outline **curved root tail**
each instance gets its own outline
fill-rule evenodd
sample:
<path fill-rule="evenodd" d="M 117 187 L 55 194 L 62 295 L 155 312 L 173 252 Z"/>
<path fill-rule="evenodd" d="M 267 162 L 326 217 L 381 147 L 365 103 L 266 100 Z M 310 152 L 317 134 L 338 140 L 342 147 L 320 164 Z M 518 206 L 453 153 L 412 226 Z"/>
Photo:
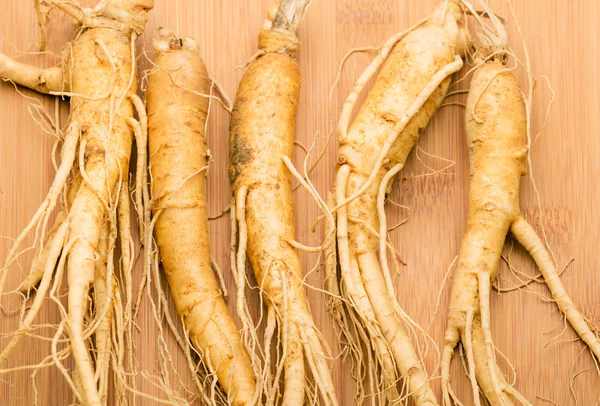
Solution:
<path fill-rule="evenodd" d="M 356 311 L 361 324 L 366 328 L 369 338 L 363 340 L 370 351 L 374 351 L 375 358 L 382 371 L 383 382 L 377 381 L 375 385 L 383 391 L 390 402 L 404 401 L 410 395 L 418 405 L 437 404 L 421 361 L 413 347 L 405 325 L 408 320 L 389 290 L 393 289 L 386 260 L 385 268 L 389 277 L 386 278 L 375 252 L 365 252 L 360 254 L 356 252 L 356 241 L 350 241 L 348 231 L 348 207 L 340 206 L 337 213 L 337 235 L 339 259 L 344 290 L 349 295 L 350 311 Z M 346 192 L 351 171 L 350 166 L 344 165 L 339 168 L 336 184 L 337 202 L 346 201 Z M 399 379 L 404 379 L 404 389 L 398 394 L 396 386 Z M 360 229 L 367 233 L 378 233 L 361 223 Z M 367 371 L 372 380 L 377 375 L 371 371 Z M 355 326 L 355 330 L 359 330 L 362 326 Z M 385 216 L 379 220 L 385 223 Z M 382 245 L 387 249 L 387 243 Z"/>
<path fill-rule="evenodd" d="M 68 318 L 69 331 L 71 339 L 71 345 L 74 359 L 77 366 L 77 372 L 81 386 L 83 399 L 88 405 L 100 406 L 101 402 L 96 383 L 94 370 L 87 345 L 84 338 L 84 319 L 89 299 L 89 290 L 94 278 L 94 262 L 95 254 L 94 249 L 83 242 L 76 243 L 69 254 L 68 263 L 68 281 L 69 285 L 68 302 L 69 309 Z"/>
<path fill-rule="evenodd" d="M 531 225 L 523 218 L 523 217 L 519 217 L 511 224 L 511 232 L 519 242 L 530 254 L 538 266 L 550 291 L 560 310 L 564 315 L 578 335 L 588 346 L 596 358 L 600 360 L 600 342 L 585 319 L 578 310 L 568 295 L 559 277 L 559 274 L 550 256 L 543 243 Z"/>
<path fill-rule="evenodd" d="M 248 238 L 248 229 L 246 221 L 246 201 L 248 189 L 245 185 L 237 190 L 231 206 L 233 216 L 231 225 L 232 231 L 231 258 L 232 268 L 237 288 L 237 312 L 242 324 L 243 337 L 247 348 L 251 356 L 257 376 L 261 376 L 262 384 L 256 387 L 265 397 L 265 403 L 269 405 L 278 404 L 281 398 L 285 405 L 304 405 L 306 399 L 313 397 L 312 389 L 314 384 L 315 393 L 320 396 L 324 405 L 337 405 L 335 390 L 327 362 L 328 358 L 321 344 L 321 338 L 310 315 L 299 308 L 290 308 L 292 300 L 289 295 L 294 295 L 294 303 L 299 303 L 295 291 L 299 283 L 295 280 L 289 281 L 290 275 L 294 273 L 283 261 L 273 260 L 273 262 L 282 262 L 283 269 L 276 271 L 272 269 L 265 272 L 281 281 L 280 300 L 272 301 L 265 287 L 261 285 L 261 297 L 267 298 L 267 321 L 265 333 L 264 349 L 259 348 L 255 327 L 250 314 L 245 295 L 245 290 L 248 283 L 246 276 L 246 253 Z M 279 340 L 281 348 L 274 364 L 271 358 L 271 347 L 276 328 L 279 330 Z M 264 357 L 264 363 L 260 363 L 256 350 L 260 351 Z M 313 379 L 311 383 L 307 378 L 309 370 Z M 280 379 L 283 373 L 283 388 L 280 388 Z M 275 370 L 274 376 L 271 369 Z"/>
<path fill-rule="evenodd" d="M 513 405 L 512 396 L 523 405 L 531 405 L 524 397 L 509 384 L 496 362 L 495 349 L 492 338 L 490 324 L 490 298 L 491 284 L 490 275 L 486 272 L 480 272 L 476 275 L 478 280 L 478 290 L 472 293 L 480 299 L 465 313 L 451 306 L 448 328 L 445 335 L 445 344 L 441 364 L 443 404 L 447 406 L 454 404 L 461 404 L 452 391 L 450 376 L 450 367 L 456 345 L 461 341 L 464 347 L 466 354 L 469 378 L 475 405 L 481 405 L 480 391 L 490 404 L 508 406 Z M 460 285 L 459 280 L 454 283 Z M 469 291 L 465 289 L 464 294 Z"/>

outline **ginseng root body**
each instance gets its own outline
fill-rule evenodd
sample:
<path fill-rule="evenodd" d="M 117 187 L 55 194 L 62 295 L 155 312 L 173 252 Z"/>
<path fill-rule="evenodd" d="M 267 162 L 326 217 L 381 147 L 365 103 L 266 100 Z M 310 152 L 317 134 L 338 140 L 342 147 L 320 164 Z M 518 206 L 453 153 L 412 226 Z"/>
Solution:
<path fill-rule="evenodd" d="M 437 402 L 421 359 L 413 347 L 405 324 L 410 322 L 398 303 L 387 260 L 387 227 L 384 208 L 385 199 L 395 176 L 402 168 L 410 151 L 445 97 L 453 73 L 460 69 L 467 41 L 467 34 L 463 19 L 464 11 L 458 2 L 450 1 L 440 5 L 428 19 L 405 34 L 396 35 L 386 43 L 377 57 L 358 80 L 342 111 L 338 127 L 338 167 L 335 187 L 337 218 L 337 246 L 341 276 L 340 289 L 348 305 L 348 311 L 354 313 L 353 326 L 341 326 L 348 336 L 357 330 L 359 338 L 370 353 L 367 359 L 365 375 L 370 376 L 371 392 L 383 402 L 393 403 L 404 402 L 409 393 L 416 405 L 435 405 Z M 372 88 L 352 123 L 348 125 L 359 92 L 381 63 L 384 63 Z M 401 379 L 404 383 L 403 390 L 398 390 Z M 363 395 L 359 389 L 358 402 Z M 357 363 L 362 366 L 364 362 L 359 359 Z"/>
<path fill-rule="evenodd" d="M 19 247 L 31 230 L 36 230 L 35 248 L 37 253 L 28 278 L 21 288 L 25 293 L 37 285 L 37 293 L 18 330 L 0 356 L 0 364 L 8 357 L 31 326 L 47 293 L 56 299 L 63 272 L 67 271 L 68 303 L 66 318 L 58 326 L 56 341 L 64 331 L 68 332 L 69 346 L 75 362 L 74 379 L 63 373 L 83 405 L 101 405 L 108 399 L 106 378 L 110 366 L 118 379 L 114 380 L 120 397 L 126 377 L 123 370 L 121 326 L 113 333 L 116 324 L 124 320 L 122 304 L 117 291 L 115 264 L 113 258 L 116 238 L 119 233 L 125 247 L 133 246 L 128 230 L 129 200 L 120 198 L 129 185 L 128 170 L 132 144 L 132 128 L 141 126 L 133 117 L 136 109 L 139 116 L 145 116 L 143 105 L 136 95 L 137 83 L 135 56 L 135 41 L 143 31 L 148 11 L 154 6 L 151 0 L 128 1 L 108 0 L 96 9 L 82 9 L 68 2 L 49 1 L 53 7 L 72 16 L 78 25 L 76 38 L 64 49 L 60 66 L 47 69 L 40 69 L 18 63 L 0 54 L 0 76 L 43 93 L 70 97 L 69 127 L 64 134 L 58 129 L 60 123 L 54 123 L 58 138 L 63 140 L 60 166 L 46 198 L 9 253 L 0 277 L 0 294 L 3 289 L 8 270 L 19 254 Z M 66 202 L 55 227 L 44 237 L 49 218 L 64 192 Z M 122 268 L 125 274 L 131 271 L 131 252 L 124 249 L 122 259 Z M 96 352 L 91 349 L 88 338 L 95 333 Z M 117 348 L 110 349 L 113 337 Z M 93 298 L 89 293 L 94 286 Z M 45 38 L 45 25 L 41 22 Z M 130 273 L 124 277 L 130 281 Z M 126 303 L 132 303 L 129 295 Z"/>
<path fill-rule="evenodd" d="M 293 156 L 296 112 L 300 91 L 300 75 L 296 58 L 298 42 L 295 32 L 306 7 L 305 1 L 289 0 L 283 2 L 265 30 L 259 36 L 259 55 L 249 66 L 238 88 L 230 126 L 230 177 L 234 194 L 232 213 L 237 240 L 234 244 L 235 257 L 232 261 L 238 287 L 237 310 L 243 324 L 243 333 L 250 343 L 256 340 L 244 299 L 246 256 L 250 262 L 267 308 L 264 358 L 264 391 L 266 404 L 304 405 L 305 399 L 312 397 L 315 386 L 325 405 L 337 404 L 326 355 L 322 348 L 319 335 L 309 310 L 303 282 L 303 272 L 297 251 L 289 243 L 295 236 L 291 175 L 281 158 Z M 276 326 L 279 330 L 280 358 L 275 369 L 275 376 L 271 377 L 271 345 Z M 279 400 L 279 381 L 282 373 L 284 381 L 282 398 Z M 310 386 L 310 375 L 314 380 Z"/>
<path fill-rule="evenodd" d="M 256 395 L 256 383 L 250 359 L 241 339 L 240 332 L 227 308 L 211 265 L 206 200 L 207 147 L 205 130 L 209 104 L 210 80 L 205 66 L 199 54 L 198 44 L 189 37 L 176 38 L 170 30 L 162 29 L 154 43 L 156 51 L 155 68 L 149 73 L 147 95 L 150 165 L 152 176 L 152 208 L 154 215 L 156 240 L 178 314 L 183 321 L 191 342 L 201 356 L 207 370 L 217 375 L 219 383 L 227 395 L 230 404 L 239 406 L 252 404 Z"/>
<path fill-rule="evenodd" d="M 600 354 L 600 344 L 566 293 L 553 263 L 544 245 L 531 226 L 520 214 L 519 200 L 520 180 L 527 172 L 528 136 L 528 118 L 526 104 L 516 78 L 511 70 L 507 68 L 504 55 L 500 52 L 498 57 L 490 57 L 479 65 L 473 75 L 466 107 L 466 129 L 470 171 L 467 220 L 454 275 L 441 369 L 444 403 L 450 406 L 455 399 L 450 384 L 450 363 L 456 346 L 460 341 L 464 347 L 475 403 L 480 404 L 480 391 L 491 405 L 513 405 L 513 398 L 522 404 L 531 404 L 510 385 L 496 363 L 496 353 L 490 329 L 490 290 L 496 276 L 506 236 L 509 231 L 530 253 L 538 265 L 548 287 L 559 308 L 584 342 L 588 345 L 597 358 Z"/>

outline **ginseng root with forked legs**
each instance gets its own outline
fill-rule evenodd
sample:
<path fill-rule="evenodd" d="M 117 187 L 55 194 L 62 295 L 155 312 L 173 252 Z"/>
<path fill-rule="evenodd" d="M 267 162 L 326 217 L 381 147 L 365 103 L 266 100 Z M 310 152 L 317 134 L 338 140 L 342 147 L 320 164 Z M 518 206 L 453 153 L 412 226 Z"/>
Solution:
<path fill-rule="evenodd" d="M 128 226 L 120 223 L 129 222 L 122 191 L 129 188 L 128 170 L 132 144 L 132 125 L 140 125 L 133 118 L 136 109 L 139 116 L 144 116 L 143 105 L 136 94 L 137 84 L 135 53 L 135 41 L 143 31 L 148 12 L 153 6 L 153 0 L 103 0 L 95 9 L 83 9 L 74 2 L 48 0 L 38 10 L 43 19 L 40 23 L 43 32 L 41 44 L 45 43 L 45 11 L 56 9 L 68 13 L 79 25 L 75 39 L 64 49 L 61 64 L 53 68 L 41 69 L 19 63 L 4 55 L 0 55 L 0 76 L 13 82 L 47 94 L 70 97 L 69 125 L 64 135 L 61 155 L 62 161 L 46 198 L 25 229 L 17 238 L 6 259 L 0 278 L 0 295 L 3 291 L 9 268 L 20 256 L 20 246 L 30 232 L 35 231 L 36 260 L 31 267 L 31 274 L 20 288 L 25 292 L 37 285 L 37 293 L 18 330 L 0 355 L 0 364 L 5 361 L 31 326 L 49 289 L 52 297 L 64 269 L 67 273 L 68 289 L 68 309 L 62 308 L 65 319 L 60 325 L 57 334 L 65 330 L 69 335 L 69 348 L 76 364 L 73 379 L 61 368 L 80 402 L 87 405 L 100 405 L 106 402 L 108 365 L 109 359 L 116 377 L 121 380 L 115 385 L 122 388 L 124 376 L 118 363 L 122 362 L 121 349 L 111 347 L 113 342 L 124 343 L 111 332 L 117 323 L 125 323 L 115 280 L 114 250 L 117 233 L 121 233 L 124 248 L 131 247 Z M 46 234 L 49 219 L 63 195 L 68 195 L 54 227 Z M 127 249 L 122 258 L 123 272 L 130 272 L 132 253 Z M 91 351 L 89 338 L 95 333 L 96 351 Z M 56 266 L 55 282 L 50 289 Z M 85 317 L 92 310 L 92 318 Z M 89 295 L 93 286 L 94 296 Z M 109 358 L 108 350 L 114 352 Z"/>
<path fill-rule="evenodd" d="M 520 178 L 527 173 L 528 152 L 530 139 L 530 113 L 533 85 L 530 80 L 529 98 L 525 100 L 512 69 L 506 65 L 511 54 L 506 44 L 506 33 L 501 23 L 488 11 L 490 17 L 499 34 L 488 39 L 489 46 L 479 48 L 475 55 L 475 70 L 471 83 L 466 106 L 466 130 L 470 171 L 467 222 L 459 252 L 450 299 L 448 322 L 441 365 L 444 405 L 461 404 L 453 393 L 450 382 L 450 366 L 455 348 L 460 341 L 464 347 L 475 405 L 481 405 L 480 392 L 491 405 L 513 405 L 513 398 L 523 405 L 531 404 L 509 384 L 496 362 L 496 353 L 490 329 L 490 290 L 496 276 L 506 235 L 510 231 L 532 256 L 539 268 L 556 304 L 579 336 L 589 347 L 596 358 L 600 359 L 600 343 L 567 294 L 546 248 L 531 225 L 520 215 L 519 200 Z"/>
<path fill-rule="evenodd" d="M 259 37 L 259 51 L 242 79 L 237 93 L 230 126 L 230 174 L 234 196 L 231 208 L 233 223 L 232 265 L 238 289 L 237 300 L 238 315 L 242 322 L 242 333 L 251 348 L 256 346 L 257 337 L 246 303 L 245 294 L 247 256 L 250 262 L 267 308 L 263 372 L 264 404 L 302 405 L 312 397 L 315 389 L 325 405 L 337 404 L 327 356 L 322 347 L 321 338 L 309 310 L 304 285 L 302 269 L 297 250 L 288 243 L 295 238 L 291 175 L 282 157 L 291 158 L 293 151 L 296 113 L 300 89 L 300 78 L 296 54 L 299 42 L 295 33 L 308 6 L 307 0 L 284 0 L 270 17 Z M 280 342 L 277 362 L 271 362 L 271 347 L 274 342 Z M 284 381 L 282 395 L 279 382 L 282 376 Z M 270 370 L 274 364 L 275 376 Z M 278 339 L 273 339 L 278 329 Z"/>
<path fill-rule="evenodd" d="M 162 262 L 170 286 L 177 311 L 183 322 L 188 336 L 209 373 L 215 374 L 228 399 L 228 403 L 239 406 L 257 404 L 260 394 L 255 379 L 253 367 L 235 322 L 227 308 L 211 265 L 206 207 L 206 179 L 208 156 L 205 131 L 209 105 L 210 80 L 205 66 L 199 54 L 198 43 L 189 37 L 177 38 L 171 30 L 161 29 L 154 43 L 156 57 L 148 77 L 147 98 L 150 167 L 152 176 L 152 209 L 154 213 L 154 228 Z M 146 232 L 151 240 L 153 231 L 146 220 Z M 150 267 L 153 255 L 149 254 L 145 264 Z"/>
<path fill-rule="evenodd" d="M 442 102 L 450 84 L 452 74 L 460 69 L 468 41 L 464 18 L 465 12 L 458 1 L 450 0 L 439 5 L 431 16 L 406 32 L 395 35 L 383 46 L 376 58 L 361 76 L 344 104 L 337 130 L 339 149 L 335 188 L 336 206 L 331 210 L 337 212 L 337 246 L 340 271 L 340 288 L 353 323 L 344 327 L 347 340 L 360 340 L 368 354 L 364 375 L 369 378 L 371 394 L 378 404 L 392 404 L 407 403 L 410 396 L 417 405 L 438 405 L 420 356 L 414 349 L 409 331 L 423 331 L 404 313 L 398 302 L 387 259 L 387 227 L 384 208 L 385 198 L 397 173 L 401 170 L 408 156 L 427 124 Z M 353 122 L 349 125 L 352 112 L 360 92 L 383 63 L 373 86 Z M 362 376 L 358 376 L 359 383 L 358 402 L 363 402 Z M 365 364 L 361 358 L 354 364 Z"/>

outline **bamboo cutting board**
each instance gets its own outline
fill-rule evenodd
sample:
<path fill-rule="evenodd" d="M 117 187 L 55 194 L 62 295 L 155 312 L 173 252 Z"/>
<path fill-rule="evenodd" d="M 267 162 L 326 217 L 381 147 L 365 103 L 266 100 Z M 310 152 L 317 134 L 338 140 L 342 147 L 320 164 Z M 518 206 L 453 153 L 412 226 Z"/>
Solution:
<path fill-rule="evenodd" d="M 524 214 L 540 232 L 542 222 L 560 267 L 574 259 L 561 278 L 583 314 L 596 324 L 600 317 L 600 282 L 595 272 L 600 268 L 600 253 L 597 248 L 600 217 L 595 213 L 600 196 L 597 180 L 600 175 L 600 65 L 595 46 L 600 36 L 600 3 L 596 0 L 515 1 L 516 13 L 530 51 L 534 74 L 546 76 L 556 95 L 547 123 L 532 147 L 533 170 L 544 214 L 540 216 L 530 179 L 523 179 L 521 199 Z M 390 226 L 408 216 L 410 220 L 390 234 L 405 264 L 395 282 L 400 304 L 424 328 L 434 316 L 436 298 L 446 270 L 457 253 L 466 215 L 467 164 L 463 125 L 464 110 L 456 105 L 440 109 L 419 142 L 419 157 L 413 152 L 393 189 L 392 198 L 411 209 L 387 208 Z M 297 141 L 308 147 L 316 133 L 321 134 L 315 147 L 322 149 L 331 120 L 336 121 L 341 105 L 355 79 L 373 55 L 360 54 L 348 60 L 330 106 L 327 99 L 341 59 L 350 48 L 379 45 L 393 33 L 406 28 L 431 12 L 438 0 L 315 0 L 301 27 L 299 59 L 303 84 L 297 120 Z M 562 336 L 563 323 L 555 304 L 543 300 L 549 293 L 543 284 L 533 284 L 529 289 L 492 296 L 492 331 L 497 348 L 512 362 L 517 374 L 516 386 L 533 404 L 592 405 L 600 398 L 600 381 L 591 357 L 568 327 Z M 2 83 L 0 89 L 0 257 L 3 261 L 12 242 L 42 201 L 54 176 L 51 158 L 52 136 L 44 133 L 27 108 L 38 101 L 54 117 L 54 100 L 19 87 L 19 95 L 12 84 Z M 160 25 L 197 39 L 209 71 L 233 98 L 245 64 L 256 50 L 258 33 L 273 0 L 157 0 L 138 50 L 152 51 L 151 40 Z M 0 19 L 0 50 L 11 57 L 21 53 L 20 60 L 43 68 L 57 62 L 52 55 L 21 54 L 34 48 L 38 30 L 32 1 L 2 0 Z M 209 209 L 216 214 L 228 205 L 231 195 L 227 173 L 228 115 L 216 107 L 210 115 L 209 147 L 215 160 L 209 172 Z M 37 397 L 28 371 L 0 375 L 0 405 L 31 405 Z M 65 381 L 55 367 L 39 371 L 35 380 L 39 405 L 67 405 L 73 401 Z M 140 312 L 137 357 L 141 370 L 156 372 L 157 328 L 147 304 Z M 318 212 L 315 204 L 301 188 L 296 193 L 296 222 L 299 241 L 315 246 L 323 230 L 311 235 L 310 227 Z M 212 252 L 224 271 L 228 287 L 234 291 L 228 260 L 229 228 L 228 215 L 210 223 Z M 308 292 L 313 315 L 335 357 L 338 353 L 331 319 L 325 311 L 325 296 L 313 289 Z M 332 367 L 341 405 L 353 404 L 354 393 L 349 360 L 336 359 Z M 37 363 L 49 353 L 49 343 L 26 338 L 7 366 Z M 73 34 L 69 21 L 56 11 L 49 32 L 49 50 L 58 54 Z M 335 141 L 311 178 L 322 195 L 332 188 L 335 159 Z M 541 128 L 552 95 L 545 80 L 539 80 L 532 113 L 534 134 Z M 4 298 L 0 322 L 0 333 L 14 331 L 19 321 L 15 299 Z M 186 363 L 172 336 L 166 334 L 177 369 L 170 378 L 192 387 Z M 446 285 L 441 296 L 441 307 L 432 323 L 431 334 L 437 343 L 442 343 L 450 288 Z M 471 404 L 470 388 L 456 356 L 453 371 L 454 386 L 460 398 Z M 519 246 L 513 247 L 512 266 L 530 276 L 537 270 Z M 59 319 L 58 309 L 47 300 L 37 322 L 55 325 Z M 21 260 L 22 269 L 10 268 L 9 287 L 15 287 L 33 257 L 29 252 Z M 513 22 L 509 24 L 509 38 L 518 56 L 523 55 Z M 490 5 L 501 16 L 510 17 L 505 0 L 493 0 Z M 147 380 L 140 378 L 137 388 L 156 395 L 160 392 Z M 502 286 L 511 286 L 511 277 L 506 264 L 501 264 Z M 322 272 L 315 272 L 306 279 L 309 284 L 322 287 Z M 425 361 L 430 372 L 436 367 L 437 357 L 431 350 Z M 301 255 L 307 271 L 315 264 L 316 255 Z M 427 175 L 430 168 L 443 169 L 447 159 L 456 164 L 440 173 Z M 297 147 L 294 163 L 301 164 L 305 152 Z M 69 114 L 64 101 L 61 108 L 63 122 Z M 509 365 L 500 359 L 501 368 L 511 376 Z M 141 70 L 149 66 L 145 57 L 140 56 Z M 256 309 L 256 291 L 249 291 Z M 234 310 L 234 298 L 228 299 L 229 308 Z M 512 245 L 508 238 L 506 254 Z M 135 270 L 141 273 L 141 260 Z M 434 386 L 440 394 L 438 379 Z M 2 349 L 8 340 L 0 340 Z M 519 74 L 522 85 L 526 76 Z"/>

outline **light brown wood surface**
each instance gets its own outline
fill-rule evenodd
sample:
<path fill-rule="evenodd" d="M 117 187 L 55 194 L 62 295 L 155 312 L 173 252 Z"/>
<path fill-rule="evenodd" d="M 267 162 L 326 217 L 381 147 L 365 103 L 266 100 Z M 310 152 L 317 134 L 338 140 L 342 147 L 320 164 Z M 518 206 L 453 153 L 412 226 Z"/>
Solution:
<path fill-rule="evenodd" d="M 530 51 L 534 74 L 546 76 L 557 94 L 546 126 L 532 146 L 533 173 L 539 190 L 546 234 L 561 268 L 573 257 L 574 261 L 561 277 L 576 304 L 592 323 L 600 319 L 600 253 L 598 247 L 600 219 L 596 212 L 600 198 L 600 138 L 600 64 L 596 48 L 600 35 L 600 2 L 595 0 L 515 1 L 516 13 Z M 409 315 L 424 327 L 430 323 L 443 277 L 457 250 L 464 227 L 466 210 L 467 164 L 463 125 L 464 109 L 452 105 L 439 110 L 418 144 L 423 151 L 456 162 L 449 170 L 428 176 L 426 165 L 439 169 L 447 162 L 419 153 L 423 163 L 413 153 L 393 189 L 392 198 L 411 209 L 408 222 L 390 234 L 405 264 L 396 280 L 399 301 Z M 321 134 L 316 148 L 323 148 L 330 121 L 336 122 L 341 103 L 372 54 L 361 54 L 350 59 L 344 69 L 329 112 L 328 95 L 341 58 L 350 48 L 380 45 L 392 33 L 402 30 L 430 13 L 438 0 L 314 0 L 299 33 L 302 88 L 297 121 L 297 140 L 308 147 L 315 133 Z M 576 405 L 593 405 L 600 396 L 600 381 L 589 353 L 580 342 L 573 342 L 574 335 L 569 327 L 553 346 L 546 345 L 564 329 L 557 307 L 543 298 L 549 293 L 543 284 L 533 284 L 529 289 L 492 296 L 492 330 L 496 346 L 512 362 L 517 374 L 516 386 L 533 404 L 537 404 Z M 13 238 L 17 236 L 43 199 L 54 175 L 51 158 L 52 136 L 44 133 L 27 110 L 35 98 L 53 115 L 54 100 L 24 89 L 2 82 L 0 89 L 0 253 L 3 262 Z M 151 50 L 151 39 L 161 25 L 197 39 L 209 71 L 233 98 L 244 69 L 239 69 L 256 51 L 258 33 L 273 0 L 157 0 L 138 50 Z M 11 57 L 34 48 L 38 32 L 32 1 L 2 0 L 0 16 L 0 50 Z M 216 107 L 210 119 L 209 146 L 215 160 L 209 172 L 209 211 L 215 214 L 227 206 L 231 197 L 227 171 L 228 147 L 228 115 Z M 29 371 L 0 374 L 0 405 L 31 405 L 35 398 Z M 140 313 L 137 357 L 141 370 L 156 371 L 157 327 L 146 304 Z M 54 367 L 39 372 L 35 381 L 40 405 L 68 405 L 73 400 L 64 379 Z M 234 288 L 228 266 L 229 222 L 226 216 L 210 223 L 212 252 L 224 271 L 231 292 Z M 318 214 L 315 203 L 300 188 L 296 194 L 297 239 L 309 245 L 318 244 L 309 227 Z M 312 312 L 335 357 L 338 353 L 331 319 L 325 310 L 325 296 L 311 289 L 309 295 Z M 350 374 L 350 361 L 338 359 L 332 364 L 340 405 L 353 405 L 354 387 Z M 5 367 L 36 363 L 49 353 L 49 343 L 27 338 Z M 54 11 L 49 33 L 49 49 L 57 54 L 72 36 L 72 27 L 67 18 Z M 336 153 L 334 140 L 312 178 L 322 194 L 332 188 Z M 542 222 L 529 178 L 523 180 L 521 199 L 524 214 L 540 232 Z M 545 80 L 539 80 L 532 113 L 534 133 L 540 129 L 551 95 Z M 440 307 L 430 332 L 437 343 L 442 344 L 450 285 L 445 286 Z M 0 331 L 3 335 L 17 328 L 19 314 L 8 314 L 17 308 L 14 300 L 3 297 L 4 313 L 0 313 Z M 469 386 L 456 356 L 452 372 L 456 391 L 465 404 L 472 404 Z M 534 263 L 515 245 L 511 262 L 520 272 L 535 275 Z M 181 352 L 167 334 L 181 380 L 190 384 L 189 373 Z M 10 268 L 9 287 L 14 289 L 33 257 L 30 252 L 22 257 L 21 266 Z M 58 323 L 58 308 L 47 301 L 38 318 L 38 323 Z M 52 66 L 57 60 L 49 55 L 21 55 L 20 60 L 42 67 Z M 387 209 L 390 226 L 410 213 L 393 206 Z M 509 25 L 509 41 L 519 56 L 524 56 L 512 21 Z M 499 15 L 510 17 L 505 0 L 490 1 Z M 508 287 L 515 280 L 501 264 L 502 285 Z M 322 286 L 322 271 L 307 277 L 308 284 Z M 307 271 L 316 261 L 315 254 L 301 256 Z M 437 358 L 431 350 L 426 360 L 428 370 L 433 372 Z M 156 394 L 160 393 L 142 378 L 138 388 Z M 297 147 L 294 162 L 301 163 L 305 153 Z M 140 56 L 141 70 L 148 66 L 145 56 Z M 507 362 L 499 361 L 504 371 L 511 375 Z M 68 113 L 66 101 L 62 108 L 64 121 Z M 521 68 L 518 75 L 524 85 L 525 76 Z M 229 308 L 234 309 L 234 298 L 228 299 Z M 440 393 L 439 380 L 435 380 L 436 393 Z M 7 338 L 1 338 L 0 347 L 6 346 Z M 465 95 L 452 97 L 461 102 Z M 140 260 L 135 271 L 141 272 Z"/>

